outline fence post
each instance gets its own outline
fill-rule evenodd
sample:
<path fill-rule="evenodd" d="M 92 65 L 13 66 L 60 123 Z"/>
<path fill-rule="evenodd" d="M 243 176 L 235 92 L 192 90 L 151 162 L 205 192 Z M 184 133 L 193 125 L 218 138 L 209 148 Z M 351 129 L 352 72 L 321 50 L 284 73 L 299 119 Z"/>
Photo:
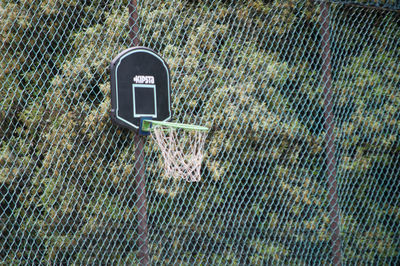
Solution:
<path fill-rule="evenodd" d="M 330 36 L 329 25 L 330 21 L 329 12 L 329 3 L 326 1 L 322 1 L 321 6 L 321 10 L 320 21 L 321 25 L 320 29 L 320 33 L 322 40 L 322 78 L 324 89 L 323 91 L 324 95 L 324 115 L 325 121 L 324 125 L 326 134 L 325 137 L 325 149 L 327 170 L 326 175 L 328 178 L 328 184 L 329 188 L 328 195 L 329 206 L 330 226 L 332 249 L 332 259 L 333 265 L 341 265 L 341 246 L 339 226 L 339 213 L 337 200 L 338 198 L 337 191 L 335 147 L 334 142 L 335 142 L 335 138 L 333 130 L 334 128 L 334 119 L 332 111 L 332 92 L 331 88 L 332 82 L 331 71 Z"/>
<path fill-rule="evenodd" d="M 145 183 L 146 181 L 144 167 L 145 166 L 144 161 L 143 149 L 144 143 L 143 137 L 136 133 L 135 134 L 134 140 L 136 144 L 135 155 L 135 170 L 136 192 L 137 197 L 136 201 L 138 229 L 138 235 L 137 244 L 139 249 L 138 254 L 138 258 L 140 262 L 140 265 L 149 265 L 148 237 L 147 218 L 147 207 L 146 196 Z"/>
<path fill-rule="evenodd" d="M 138 46 L 140 42 L 138 34 L 139 30 L 138 23 L 137 2 L 137 0 L 131 0 L 130 4 L 129 5 L 129 34 L 131 42 L 131 46 Z"/>
<path fill-rule="evenodd" d="M 138 235 L 137 243 L 138 249 L 138 258 L 140 265 L 149 265 L 148 235 L 147 218 L 147 205 L 145 185 L 146 181 L 145 174 L 145 168 L 143 151 L 144 141 L 143 136 L 140 136 L 138 132 L 135 132 L 134 140 L 136 144 L 135 155 L 135 165 L 136 197 L 137 219 L 138 227 L 137 231 Z M 137 0 L 131 0 L 129 6 L 129 34 L 131 42 L 131 46 L 138 46 L 140 42 L 138 35 L 139 28 L 138 25 Z"/>

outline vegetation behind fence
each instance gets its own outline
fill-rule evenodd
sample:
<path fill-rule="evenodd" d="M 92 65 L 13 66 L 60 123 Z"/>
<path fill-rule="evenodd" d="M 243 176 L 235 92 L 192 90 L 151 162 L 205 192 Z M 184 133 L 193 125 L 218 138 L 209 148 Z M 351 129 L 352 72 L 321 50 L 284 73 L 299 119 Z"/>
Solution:
<path fill-rule="evenodd" d="M 129 1 L 105 1 L 61 0 L 23 1 L 3 0 L 0 4 L 0 261 L 6 264 L 96 264 L 139 263 L 137 225 L 135 151 L 134 133 L 113 125 L 108 114 L 110 110 L 110 62 L 121 51 L 131 46 L 129 18 L 135 13 L 140 45 L 152 48 L 164 57 L 171 70 L 173 120 L 179 122 L 210 126 L 201 182 L 189 183 L 163 174 L 160 154 L 150 138 L 145 143 L 145 163 L 150 262 L 154 264 L 336 264 L 338 260 L 345 264 L 400 264 L 400 63 L 400 7 L 398 1 L 264 1 L 258 0 L 240 1 L 138 0 L 129 13 Z"/>

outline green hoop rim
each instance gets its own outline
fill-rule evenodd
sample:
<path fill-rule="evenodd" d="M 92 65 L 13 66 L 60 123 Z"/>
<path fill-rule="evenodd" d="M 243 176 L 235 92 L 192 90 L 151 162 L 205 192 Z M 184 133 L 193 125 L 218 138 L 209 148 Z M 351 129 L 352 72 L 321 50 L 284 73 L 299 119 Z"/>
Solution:
<path fill-rule="evenodd" d="M 209 128 L 202 126 L 195 125 L 189 124 L 178 123 L 170 122 L 159 121 L 149 120 L 143 120 L 142 129 L 142 131 L 149 132 L 151 129 L 150 125 L 152 124 L 160 126 L 174 128 L 178 128 L 186 130 L 201 131 L 207 131 L 210 129 Z"/>

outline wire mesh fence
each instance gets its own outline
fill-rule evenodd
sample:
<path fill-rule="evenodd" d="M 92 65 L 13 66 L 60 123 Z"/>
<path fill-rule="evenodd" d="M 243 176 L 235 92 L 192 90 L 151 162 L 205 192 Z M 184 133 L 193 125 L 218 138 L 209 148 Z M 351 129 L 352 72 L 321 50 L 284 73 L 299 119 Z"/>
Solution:
<path fill-rule="evenodd" d="M 30 1 L 3 0 L 0 4 L 0 192 L 0 263 L 5 264 L 134 264 L 144 262 L 141 245 L 148 245 L 149 264 L 161 264 L 391 264 L 400 264 L 400 138 L 400 5 L 398 1 L 222 1 L 165 0 L 111 1 L 56 0 Z M 131 46 L 133 37 L 143 46 L 152 48 L 165 58 L 171 70 L 173 120 L 181 123 L 200 124 L 209 127 L 200 182 L 186 182 L 178 176 L 167 176 L 163 173 L 161 156 L 153 141 L 148 137 L 143 146 L 143 153 L 137 152 L 138 144 L 135 134 L 112 124 L 108 114 L 110 110 L 109 62 L 121 51 Z M 146 175 L 147 218 L 139 215 L 136 175 L 141 171 Z M 137 226 L 144 221 L 148 228 L 145 242 L 136 241 L 143 238 Z M 143 155 L 144 165 L 136 164 Z"/>

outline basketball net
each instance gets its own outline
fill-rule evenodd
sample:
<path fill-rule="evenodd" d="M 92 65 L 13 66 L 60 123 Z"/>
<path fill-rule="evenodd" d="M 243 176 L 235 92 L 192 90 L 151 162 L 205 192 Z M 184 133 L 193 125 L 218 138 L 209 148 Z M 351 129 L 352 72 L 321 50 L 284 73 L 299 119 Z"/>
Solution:
<path fill-rule="evenodd" d="M 203 131 L 176 129 L 178 128 L 167 128 L 155 125 L 150 135 L 159 147 L 164 161 L 164 168 L 166 175 L 172 178 L 181 178 L 189 182 L 198 182 L 202 179 L 200 173 L 201 165 L 204 155 L 203 151 L 204 149 L 204 145 L 207 133 Z"/>

